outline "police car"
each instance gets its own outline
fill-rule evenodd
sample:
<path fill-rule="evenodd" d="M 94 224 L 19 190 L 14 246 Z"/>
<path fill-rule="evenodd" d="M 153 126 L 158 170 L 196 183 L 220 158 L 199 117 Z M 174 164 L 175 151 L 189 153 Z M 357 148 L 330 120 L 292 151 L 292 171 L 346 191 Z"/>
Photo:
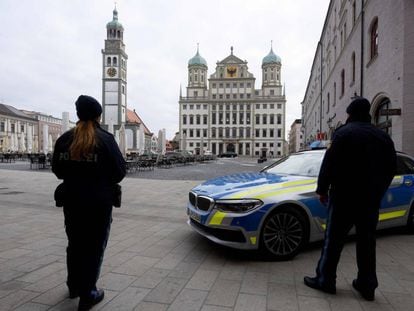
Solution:
<path fill-rule="evenodd" d="M 326 226 L 327 208 L 320 203 L 315 192 L 318 175 L 325 150 L 313 150 L 293 154 L 276 162 L 272 165 L 257 173 L 252 172 L 229 175 L 208 180 L 192 189 L 189 194 L 189 201 L 187 206 L 188 224 L 196 231 L 214 242 L 227 246 L 240 249 L 259 249 L 272 259 L 281 260 L 292 258 L 308 243 L 323 239 Z M 382 201 L 379 219 L 378 229 L 400 226 L 406 226 L 412 231 L 414 226 L 414 159 L 402 153 L 397 153 L 398 164 L 397 173 Z"/>

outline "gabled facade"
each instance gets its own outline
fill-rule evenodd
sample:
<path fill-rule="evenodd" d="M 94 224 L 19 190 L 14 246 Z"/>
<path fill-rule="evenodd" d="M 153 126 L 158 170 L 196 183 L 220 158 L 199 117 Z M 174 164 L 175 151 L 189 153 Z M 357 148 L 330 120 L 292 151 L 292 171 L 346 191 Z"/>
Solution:
<path fill-rule="evenodd" d="M 208 69 L 207 62 L 200 54 L 198 48 L 196 54 L 188 63 L 188 84 L 185 97 L 180 94 L 179 105 L 179 129 L 180 149 L 199 154 L 201 149 L 208 150 L 217 155 L 227 151 L 232 151 L 243 156 L 283 156 L 285 148 L 285 108 L 286 101 L 281 80 L 281 59 L 271 50 L 262 63 L 262 86 L 259 90 L 255 88 L 255 77 L 248 70 L 247 62 L 233 54 L 233 48 L 231 48 L 231 54 L 221 61 L 217 62 L 215 70 L 207 80 Z"/>

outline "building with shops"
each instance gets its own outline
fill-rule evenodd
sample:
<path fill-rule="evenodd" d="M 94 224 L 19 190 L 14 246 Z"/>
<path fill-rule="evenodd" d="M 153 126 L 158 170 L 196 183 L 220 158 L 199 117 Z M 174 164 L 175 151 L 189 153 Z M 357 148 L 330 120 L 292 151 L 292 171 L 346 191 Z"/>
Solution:
<path fill-rule="evenodd" d="M 63 113 L 63 118 L 61 119 L 35 111 L 20 110 L 14 107 L 0 103 L 0 152 L 38 153 L 47 153 L 53 151 L 54 144 L 59 136 L 66 130 L 75 126 L 74 122 L 69 121 L 69 117 L 67 112 Z"/>
<path fill-rule="evenodd" d="M 288 137 L 289 139 L 289 154 L 297 152 L 303 149 L 303 141 L 302 124 L 302 120 L 300 119 L 295 119 L 291 126 Z"/>
<path fill-rule="evenodd" d="M 321 36 L 317 46 L 307 87 L 302 104 L 302 122 L 305 144 L 307 145 L 317 139 L 330 139 L 334 130 L 347 120 L 346 108 L 354 96 L 365 96 L 371 103 L 372 122 L 380 128 L 389 133 L 397 149 L 414 156 L 414 87 L 414 2 L 410 0 L 385 1 L 379 0 L 331 0 L 329 6 Z"/>
<path fill-rule="evenodd" d="M 197 154 L 201 152 L 202 147 L 204 151 L 208 150 L 217 155 L 227 151 L 232 151 L 245 156 L 283 156 L 285 148 L 285 108 L 286 101 L 282 82 L 281 69 L 282 65 L 280 57 L 275 54 L 272 48 L 267 56 L 262 59 L 262 85 L 260 89 L 255 88 L 255 77 L 248 70 L 247 62 L 233 54 L 233 48 L 231 48 L 231 54 L 216 64 L 215 71 L 208 78 L 208 68 L 206 60 L 201 56 L 197 47 L 197 54 L 188 61 L 188 83 L 185 96 L 180 93 L 179 104 L 179 131 L 180 149 L 187 150 Z"/>
<path fill-rule="evenodd" d="M 152 134 L 142 121 L 135 110 L 128 109 L 127 100 L 127 64 L 128 56 L 125 51 L 125 45 L 123 41 L 124 28 L 118 20 L 118 12 L 116 8 L 113 11 L 113 20 L 106 24 L 107 36 L 105 40 L 105 47 L 102 51 L 102 104 L 103 108 L 102 121 L 102 126 L 114 135 L 119 144 L 121 150 L 124 154 L 127 152 L 134 152 L 143 153 L 151 149 L 151 138 Z"/>

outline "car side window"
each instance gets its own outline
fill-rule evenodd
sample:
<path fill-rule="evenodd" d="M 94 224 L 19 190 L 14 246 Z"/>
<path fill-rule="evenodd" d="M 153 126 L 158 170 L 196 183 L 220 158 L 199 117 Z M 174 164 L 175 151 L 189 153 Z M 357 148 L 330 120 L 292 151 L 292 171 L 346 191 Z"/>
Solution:
<path fill-rule="evenodd" d="M 414 161 L 407 157 L 401 156 L 397 156 L 397 175 L 414 174 Z"/>

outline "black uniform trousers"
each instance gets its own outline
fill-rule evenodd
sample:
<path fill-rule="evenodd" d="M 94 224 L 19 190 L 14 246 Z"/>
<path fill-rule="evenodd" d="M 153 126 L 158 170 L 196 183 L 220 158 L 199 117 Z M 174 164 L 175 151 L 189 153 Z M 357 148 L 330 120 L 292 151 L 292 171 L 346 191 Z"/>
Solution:
<path fill-rule="evenodd" d="M 325 240 L 321 256 L 316 271 L 319 283 L 328 286 L 336 284 L 336 275 L 337 267 L 343 247 L 350 229 L 355 225 L 356 235 L 356 252 L 358 271 L 357 282 L 360 287 L 368 290 L 375 289 L 378 285 L 376 273 L 376 238 L 375 233 L 378 220 L 380 202 L 370 202 L 363 204 L 349 203 L 351 204 L 330 202 L 328 208 L 327 227 L 325 233 Z"/>
<path fill-rule="evenodd" d="M 68 274 L 67 281 L 67 285 L 70 291 L 78 292 L 81 297 L 88 297 L 94 289 L 96 291 L 96 283 L 99 277 L 102 262 L 109 235 L 112 218 L 112 206 L 89 206 L 74 204 L 68 204 L 64 206 L 65 226 L 65 230 L 68 238 L 67 257 L 67 270 Z"/>

